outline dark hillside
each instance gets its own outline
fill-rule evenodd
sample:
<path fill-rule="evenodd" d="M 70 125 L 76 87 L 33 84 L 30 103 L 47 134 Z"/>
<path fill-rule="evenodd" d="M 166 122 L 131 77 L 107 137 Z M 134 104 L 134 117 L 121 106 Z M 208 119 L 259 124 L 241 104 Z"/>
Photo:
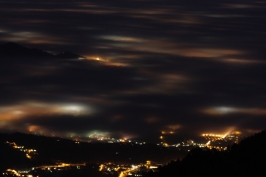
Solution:
<path fill-rule="evenodd" d="M 233 145 L 226 151 L 218 151 L 215 149 L 202 149 L 198 148 L 191 150 L 183 160 L 173 161 L 166 165 L 160 168 L 158 172 L 150 172 L 144 175 L 147 177 L 173 177 L 184 176 L 188 177 L 203 176 L 207 177 L 216 176 L 220 177 L 225 176 L 234 176 L 247 177 L 252 176 L 257 177 L 266 176 L 266 130 L 256 134 L 243 140 L 238 144 Z"/>

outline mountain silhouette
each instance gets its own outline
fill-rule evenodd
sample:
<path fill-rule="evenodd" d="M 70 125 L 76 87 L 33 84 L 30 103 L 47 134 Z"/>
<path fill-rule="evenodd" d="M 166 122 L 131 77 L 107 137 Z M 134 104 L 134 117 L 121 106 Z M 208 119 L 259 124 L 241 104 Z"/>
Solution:
<path fill-rule="evenodd" d="M 65 52 L 55 55 L 55 57 L 63 59 L 71 59 L 84 58 L 84 57 L 77 54 L 71 53 L 73 52 L 66 51 Z"/>
<path fill-rule="evenodd" d="M 81 55 L 75 54 L 71 52 L 65 52 L 55 55 L 52 54 L 41 49 L 35 48 L 29 48 L 25 47 L 13 42 L 10 42 L 0 45 L 0 57 L 49 57 L 64 59 L 73 59 L 86 58 L 82 56 Z"/>
<path fill-rule="evenodd" d="M 52 57 L 53 55 L 43 50 L 36 48 L 28 48 L 20 45 L 16 43 L 10 42 L 8 43 L 6 43 L 0 46 L 0 56 L 11 56 L 11 57 L 15 56 L 30 57 Z"/>

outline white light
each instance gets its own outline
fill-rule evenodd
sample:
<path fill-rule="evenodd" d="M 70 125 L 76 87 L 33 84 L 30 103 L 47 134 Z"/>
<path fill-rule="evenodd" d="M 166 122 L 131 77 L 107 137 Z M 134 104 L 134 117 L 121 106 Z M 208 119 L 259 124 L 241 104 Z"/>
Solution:
<path fill-rule="evenodd" d="M 89 109 L 90 108 L 81 105 L 77 105 L 73 104 L 74 105 L 65 105 L 59 106 L 62 108 L 60 108 L 63 113 L 73 114 L 78 115 L 82 113 L 83 114 L 84 114 L 88 113 Z"/>
<path fill-rule="evenodd" d="M 234 108 L 224 107 L 218 107 L 217 110 L 223 113 L 227 113 L 232 111 L 233 109 Z"/>
<path fill-rule="evenodd" d="M 70 105 L 72 106 L 68 106 L 64 107 L 65 110 L 74 111 L 78 111 L 82 108 L 81 107 L 74 105 Z"/>

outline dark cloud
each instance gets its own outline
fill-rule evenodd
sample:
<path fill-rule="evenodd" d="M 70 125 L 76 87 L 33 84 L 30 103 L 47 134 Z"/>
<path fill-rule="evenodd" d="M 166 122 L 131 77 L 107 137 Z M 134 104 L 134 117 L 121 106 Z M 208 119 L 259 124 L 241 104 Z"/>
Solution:
<path fill-rule="evenodd" d="M 127 136 L 157 141 L 161 131 L 174 132 L 175 139 L 196 138 L 201 134 L 215 132 L 224 133 L 229 130 L 236 129 L 250 133 L 264 128 L 266 87 L 265 80 L 265 50 L 265 12 L 266 4 L 261 1 L 242 0 L 233 2 L 225 0 L 217 2 L 211 1 L 123 1 L 117 0 L 113 1 L 103 0 L 86 2 L 69 0 L 59 3 L 52 1 L 37 2 L 28 0 L 22 1 L 0 1 L 0 43 L 11 41 L 30 47 L 37 47 L 54 54 L 69 51 L 85 56 L 87 60 L 63 60 L 52 58 L 0 57 L 0 101 L 1 127 L 24 131 L 42 131 L 46 133 L 57 133 L 61 135 L 78 134 L 83 136 L 94 131 L 109 133 L 113 136 Z"/>

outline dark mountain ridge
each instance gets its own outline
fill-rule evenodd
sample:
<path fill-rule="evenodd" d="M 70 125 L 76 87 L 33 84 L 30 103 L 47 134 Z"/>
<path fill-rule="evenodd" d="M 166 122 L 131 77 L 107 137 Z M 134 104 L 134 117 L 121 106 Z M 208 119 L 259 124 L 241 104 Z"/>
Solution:
<path fill-rule="evenodd" d="M 63 59 L 71 59 L 80 58 L 84 58 L 84 57 L 77 54 L 71 53 L 73 52 L 66 51 L 65 52 L 55 55 L 55 57 Z"/>
<path fill-rule="evenodd" d="M 64 59 L 73 59 L 86 58 L 80 55 L 70 52 L 65 52 L 58 54 L 54 55 L 41 49 L 35 48 L 28 48 L 12 42 L 10 42 L 0 45 L 0 57 L 49 57 Z"/>

